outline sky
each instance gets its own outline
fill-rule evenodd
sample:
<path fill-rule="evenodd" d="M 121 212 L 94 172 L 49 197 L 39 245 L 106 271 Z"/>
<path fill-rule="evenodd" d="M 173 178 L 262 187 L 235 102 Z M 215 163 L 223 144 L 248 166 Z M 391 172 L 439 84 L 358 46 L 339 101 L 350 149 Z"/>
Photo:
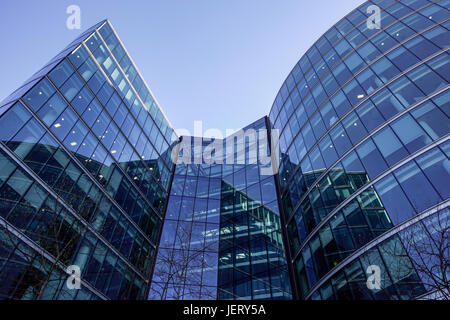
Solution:
<path fill-rule="evenodd" d="M 0 57 L 2 74 L 0 78 L 0 102 L 86 29 L 108 17 L 172 125 L 176 129 L 186 129 L 193 133 L 194 121 L 202 121 L 203 132 L 209 129 L 230 130 L 242 128 L 269 113 L 274 100 L 285 79 L 300 58 L 319 37 L 349 12 L 364 2 L 363 0 L 139 0 L 2 0 L 0 6 L 0 38 L 3 42 Z M 66 26 L 67 15 L 66 10 L 69 5 L 78 5 L 81 10 L 81 30 L 69 30 Z"/>

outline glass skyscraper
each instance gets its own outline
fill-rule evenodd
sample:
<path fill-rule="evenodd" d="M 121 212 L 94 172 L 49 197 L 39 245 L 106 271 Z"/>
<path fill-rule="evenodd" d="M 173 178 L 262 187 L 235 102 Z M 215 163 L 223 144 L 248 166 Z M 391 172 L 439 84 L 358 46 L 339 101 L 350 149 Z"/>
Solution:
<path fill-rule="evenodd" d="M 449 197 L 450 193 L 450 97 L 449 16 L 450 0 L 371 0 L 358 7 L 327 31 L 297 63 L 279 91 L 269 115 L 242 129 L 257 136 L 231 139 L 233 148 L 228 150 L 229 139 L 177 136 L 108 20 L 91 27 L 0 104 L 0 299 L 294 299 L 327 300 L 436 298 L 448 294 L 450 225 Z M 367 22 L 371 4 L 381 8 L 381 28 L 371 28 Z M 202 157 L 212 144 L 223 147 L 224 152 L 214 164 Z M 68 266 L 78 267 L 81 274 L 81 289 L 70 288 Z M 263 143 L 269 144 L 270 162 L 263 163 L 255 151 Z M 279 132 L 279 139 L 271 140 L 273 132 Z"/>
<path fill-rule="evenodd" d="M 301 299 L 412 299 L 431 291 L 441 291 L 450 272 L 448 249 L 439 256 L 438 247 L 448 248 L 450 216 L 448 207 L 450 172 L 449 152 L 450 102 L 449 13 L 450 1 L 402 0 L 377 0 L 364 3 L 327 31 L 302 57 L 283 84 L 270 113 L 271 124 L 280 131 L 281 166 L 279 176 L 280 191 L 288 243 L 288 259 L 293 266 L 292 274 L 295 279 L 294 296 Z M 369 28 L 367 8 L 373 4 L 381 8 L 381 29 Z M 381 287 L 369 290 L 366 281 L 375 265 L 381 277 Z"/>
<path fill-rule="evenodd" d="M 0 297 L 7 299 L 146 299 L 156 251 L 168 196 L 170 180 L 174 166 L 170 158 L 172 129 L 108 21 L 104 21 L 87 31 L 65 49 L 2 103 L 0 123 L 0 211 L 1 231 Z M 82 290 L 68 290 L 66 268 L 73 264 L 81 269 Z"/>

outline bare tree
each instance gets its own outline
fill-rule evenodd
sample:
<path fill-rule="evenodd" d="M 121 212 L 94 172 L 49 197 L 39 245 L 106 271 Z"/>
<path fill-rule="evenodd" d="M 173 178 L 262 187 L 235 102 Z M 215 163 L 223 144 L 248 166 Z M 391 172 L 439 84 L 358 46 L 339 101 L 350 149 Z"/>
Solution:
<path fill-rule="evenodd" d="M 402 241 L 405 247 L 405 249 L 424 284 L 429 291 L 437 293 L 438 294 L 433 296 L 445 300 L 450 300 L 450 227 L 449 211 L 442 210 L 425 220 L 423 224 L 417 224 L 412 228 L 401 234 Z"/>
<path fill-rule="evenodd" d="M 196 229 L 192 227 L 193 222 L 179 222 L 175 236 L 175 248 L 163 248 L 159 250 L 153 275 L 152 285 L 150 291 L 150 299 L 157 300 L 181 300 L 194 297 L 201 297 L 201 299 L 216 299 L 215 295 L 209 290 L 202 290 L 202 271 L 209 270 L 218 267 L 205 259 L 204 253 L 214 251 L 214 243 L 209 241 L 209 236 L 203 232 L 195 235 Z M 192 249 L 195 240 L 202 244 Z"/>
<path fill-rule="evenodd" d="M 450 300 L 450 288 L 449 284 L 450 272 L 450 222 L 448 210 L 441 210 L 433 215 L 407 228 L 399 233 L 399 238 L 393 238 L 389 240 L 384 244 L 379 247 L 388 262 L 390 271 L 393 275 L 393 280 L 401 285 L 405 285 L 413 290 L 419 286 L 424 286 L 426 290 L 430 294 L 422 295 L 423 299 L 435 299 Z"/>
<path fill-rule="evenodd" d="M 6 264 L 13 268 L 2 268 L 0 272 L 0 281 L 8 286 L 10 291 L 9 295 L 14 299 L 53 299 L 59 285 L 66 282 L 69 276 L 66 272 L 66 268 L 74 254 L 84 229 L 78 221 L 64 210 L 57 200 L 46 194 L 41 188 L 35 186 L 34 200 L 41 205 L 39 210 L 33 213 L 33 205 L 29 203 L 18 204 L 8 217 L 2 221 L 2 226 L 0 230 L 0 246 L 13 253 Z M 30 221 L 28 228 L 22 228 L 19 221 L 26 221 Z M 62 289 L 60 294 L 64 295 L 69 292 Z M 34 243 L 35 250 L 30 247 Z M 78 254 L 88 254 L 82 252 Z"/>

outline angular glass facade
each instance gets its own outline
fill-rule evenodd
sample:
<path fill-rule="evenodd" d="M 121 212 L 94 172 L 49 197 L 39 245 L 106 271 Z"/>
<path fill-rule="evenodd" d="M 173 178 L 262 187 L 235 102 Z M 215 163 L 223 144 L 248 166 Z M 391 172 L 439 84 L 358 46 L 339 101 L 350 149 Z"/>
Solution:
<path fill-rule="evenodd" d="M 450 96 L 449 17 L 450 0 L 371 0 L 358 7 L 327 31 L 298 62 L 281 87 L 269 115 L 241 130 L 255 135 L 212 139 L 185 136 L 178 138 L 108 20 L 103 21 L 86 31 L 0 104 L 0 299 L 222 299 L 226 300 L 243 299 L 412 299 L 445 294 L 439 281 L 450 277 L 448 249 L 450 229 L 449 189 L 450 173 Z M 373 4 L 381 8 L 381 29 L 369 29 L 367 8 Z M 75 291 L 68 286 L 68 266 L 77 266 L 81 273 L 81 289 Z M 269 145 L 268 162 L 258 158 L 261 144 Z M 374 270 L 379 270 L 380 286 L 370 287 Z M 279 139 L 272 140 L 272 132 L 279 132 Z"/>
<path fill-rule="evenodd" d="M 449 83 L 450 76 L 449 39 L 449 1 L 403 0 L 373 0 L 361 5 L 334 26 L 309 49 L 294 68 L 283 85 L 270 112 L 271 125 L 281 131 L 280 144 L 281 158 L 279 180 L 285 225 L 288 241 L 288 258 L 293 265 L 295 281 L 295 297 L 302 299 L 412 299 L 433 289 L 427 276 L 412 259 L 413 254 L 399 232 L 409 226 L 418 230 L 431 219 L 440 221 L 439 230 L 448 232 L 448 206 L 450 173 L 449 150 Z M 380 266 L 382 276 L 381 288 L 372 291 L 366 286 L 367 268 L 372 265 Z M 371 4 L 381 7 L 381 29 L 368 29 L 366 10 Z M 433 238 L 432 231 L 422 232 L 422 238 Z M 448 263 L 448 252 L 441 258 Z"/>
<path fill-rule="evenodd" d="M 0 256 L 1 299 L 146 299 L 166 203 L 173 164 L 170 158 L 171 148 L 169 144 L 173 131 L 108 21 L 104 21 L 86 32 L 2 103 L 0 123 L 0 205 L 2 250 Z M 66 290 L 66 266 L 77 265 L 82 270 L 83 290 Z"/>
<path fill-rule="evenodd" d="M 226 140 L 191 137 L 182 137 L 190 150 L 191 164 L 177 164 L 173 181 L 150 294 L 150 299 L 219 299 L 223 300 L 246 299 L 291 299 L 291 291 L 287 263 L 285 256 L 274 175 L 261 175 L 261 164 L 251 164 L 250 158 L 259 139 L 239 142 L 237 138 L 232 141 L 237 147 L 223 154 L 222 163 L 208 164 L 204 156 L 206 148 L 219 144 L 226 151 Z M 266 130 L 266 117 L 241 130 Z M 230 164 L 229 157 L 237 159 L 240 149 L 244 158 L 241 164 Z M 202 159 L 201 163 L 194 159 Z"/>

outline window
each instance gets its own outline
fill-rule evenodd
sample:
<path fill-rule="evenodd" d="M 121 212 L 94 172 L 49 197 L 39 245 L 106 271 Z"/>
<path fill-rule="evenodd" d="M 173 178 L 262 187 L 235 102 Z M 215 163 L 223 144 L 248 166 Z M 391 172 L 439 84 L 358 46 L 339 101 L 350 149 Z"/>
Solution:
<path fill-rule="evenodd" d="M 57 87 L 61 87 L 61 86 L 74 72 L 73 68 L 72 67 L 69 62 L 65 59 L 59 64 L 55 68 L 49 75 L 50 78 Z"/>
<path fill-rule="evenodd" d="M 369 100 L 367 100 L 361 105 L 356 109 L 356 111 L 359 117 L 366 128 L 367 128 L 368 132 L 370 132 L 380 125 L 384 120 L 382 116 L 379 111 L 375 108 L 374 104 Z"/>
<path fill-rule="evenodd" d="M 408 113 L 396 121 L 391 125 L 393 129 L 405 146 L 410 153 L 412 153 L 426 145 L 432 142 L 431 140 L 413 118 Z"/>
<path fill-rule="evenodd" d="M 350 77 L 351 79 L 352 74 L 348 69 L 344 63 L 339 63 L 332 71 L 333 74 L 340 86 L 341 85 L 342 86 Z"/>
<path fill-rule="evenodd" d="M 449 45 L 449 41 L 447 33 L 448 31 L 444 28 L 440 26 L 437 26 L 432 29 L 427 31 L 428 32 L 423 33 L 424 38 L 425 37 L 441 48 L 445 48 Z"/>
<path fill-rule="evenodd" d="M 24 100 L 34 111 L 38 111 L 41 107 L 55 92 L 54 88 L 47 79 L 43 78 L 31 91 L 24 96 Z"/>
<path fill-rule="evenodd" d="M 329 136 L 327 134 L 322 140 L 319 144 L 320 149 L 327 167 L 329 167 L 336 161 L 338 157 L 334 146 Z"/>
<path fill-rule="evenodd" d="M 341 124 L 338 124 L 330 133 L 330 135 L 333 141 L 335 147 L 337 151 L 340 156 L 344 154 L 352 145 L 349 140 L 347 134 Z"/>
<path fill-rule="evenodd" d="M 445 52 L 434 58 L 428 62 L 427 63 L 432 69 L 448 82 L 450 82 L 450 71 L 449 54 Z"/>
<path fill-rule="evenodd" d="M 310 154 L 309 156 L 310 158 L 313 170 L 317 171 L 325 169 L 325 165 L 323 161 L 322 156 L 319 150 L 318 146 L 316 146 Z"/>
<path fill-rule="evenodd" d="M 383 84 L 381 80 L 368 68 L 359 74 L 356 79 L 360 83 L 362 88 L 364 89 L 366 94 L 368 95 L 375 91 L 375 90 Z"/>
<path fill-rule="evenodd" d="M 450 90 L 447 90 L 432 99 L 435 104 L 444 112 L 445 112 L 448 117 L 450 117 Z"/>
<path fill-rule="evenodd" d="M 81 143 L 88 132 L 88 130 L 83 123 L 82 123 L 79 119 L 73 128 L 72 128 L 64 141 L 64 144 L 70 151 L 75 152 L 80 148 Z M 99 161 L 99 158 L 95 160 Z"/>
<path fill-rule="evenodd" d="M 72 100 L 77 94 L 81 89 L 83 87 L 83 83 L 79 76 L 77 74 L 73 74 L 64 84 L 60 89 L 61 91 L 68 101 L 72 101 Z"/>
<path fill-rule="evenodd" d="M 417 68 L 416 68 L 407 74 L 407 75 L 424 93 L 428 95 L 441 88 L 446 85 L 446 81 L 445 81 L 438 75 L 427 66 L 423 65 Z"/>
<path fill-rule="evenodd" d="M 357 71 L 365 64 L 364 62 L 358 54 L 359 53 L 355 52 L 352 54 L 344 60 L 344 62 L 353 74 Z"/>
<path fill-rule="evenodd" d="M 429 41 L 423 37 L 419 35 L 418 36 L 410 40 L 404 44 L 405 47 L 411 52 L 412 52 L 421 59 L 424 59 L 430 56 L 436 52 L 439 51 L 439 48 Z"/>
<path fill-rule="evenodd" d="M 377 289 L 371 290 L 376 299 L 382 299 L 386 300 L 390 298 L 396 297 L 396 293 L 392 287 L 392 282 L 387 271 L 384 263 L 377 249 L 375 248 L 368 251 L 361 256 L 360 259 L 364 271 L 371 265 L 376 265 L 380 267 L 381 271 L 381 289 L 377 290 Z"/>
<path fill-rule="evenodd" d="M 325 133 L 326 129 L 324 124 L 320 115 L 320 113 L 316 113 L 311 120 L 312 127 L 315 135 L 316 137 L 320 137 Z"/>
<path fill-rule="evenodd" d="M 450 181 L 450 160 L 437 148 L 435 148 L 417 158 L 416 160 L 419 166 L 440 194 L 443 199 L 448 199 L 450 196 L 450 190 L 448 187 L 448 181 Z"/>
<path fill-rule="evenodd" d="M 335 110 L 339 117 L 343 116 L 351 107 L 351 105 L 342 91 L 340 91 L 334 95 L 331 99 L 331 101 L 333 105 Z"/>
<path fill-rule="evenodd" d="M 418 13 L 414 13 L 403 20 L 403 22 L 411 28 L 418 32 L 423 30 L 429 26 L 433 24 L 432 20 L 426 18 Z"/>
<path fill-rule="evenodd" d="M 398 139 L 393 132 L 391 128 L 387 127 L 375 134 L 373 138 L 378 148 L 388 164 L 392 165 L 396 163 L 408 155 L 408 153 L 401 143 Z"/>
<path fill-rule="evenodd" d="M 89 54 L 84 46 L 80 46 L 77 50 L 72 53 L 69 57 L 70 60 L 75 67 L 75 68 L 79 68 L 79 67 L 89 56 Z"/>
<path fill-rule="evenodd" d="M 316 142 L 312 131 L 309 123 L 307 123 L 304 128 L 302 132 L 307 150 L 309 150 L 314 144 Z"/>
<path fill-rule="evenodd" d="M 342 164 L 344 168 L 347 173 L 356 172 L 364 172 L 364 168 L 359 159 L 356 153 L 356 152 L 353 151 L 342 160 Z"/>
<path fill-rule="evenodd" d="M 397 44 L 397 43 L 393 38 L 383 31 L 382 32 L 370 40 L 379 50 L 383 53 L 387 51 Z"/>
<path fill-rule="evenodd" d="M 427 102 L 418 107 L 411 111 L 412 116 L 414 117 L 426 132 L 430 135 L 433 140 L 435 140 L 447 134 L 450 130 L 450 125 L 448 117 L 439 109 L 431 102 L 427 100 Z"/>
<path fill-rule="evenodd" d="M 321 114 L 326 127 L 328 129 L 337 121 L 337 117 L 336 113 L 333 108 L 330 102 L 327 102 L 320 110 L 320 112 Z"/>
<path fill-rule="evenodd" d="M 370 63 L 373 60 L 378 56 L 380 55 L 379 49 L 378 51 L 375 47 L 374 45 L 369 42 L 368 42 L 356 51 L 358 51 L 358 52 L 363 58 L 366 62 L 366 63 Z"/>
<path fill-rule="evenodd" d="M 398 41 L 401 42 L 405 40 L 409 37 L 413 35 L 415 32 L 408 27 L 406 25 L 399 21 L 392 26 L 387 29 L 387 32 Z"/>
<path fill-rule="evenodd" d="M 374 104 L 384 117 L 387 120 L 404 109 L 401 103 L 385 88 L 372 97 L 372 100 Z"/>
<path fill-rule="evenodd" d="M 332 73 L 328 73 L 322 80 L 322 83 L 327 94 L 327 96 L 331 96 L 338 88 L 339 86 L 334 77 Z"/>
<path fill-rule="evenodd" d="M 399 71 L 387 58 L 383 57 L 374 63 L 371 67 L 384 83 L 385 83 L 399 73 Z"/>
<path fill-rule="evenodd" d="M 45 133 L 45 131 L 39 123 L 33 118 L 15 135 L 7 145 L 11 149 L 20 157 L 24 159 L 34 146 L 41 138 Z"/>
<path fill-rule="evenodd" d="M 409 51 L 403 47 L 399 47 L 388 54 L 387 57 L 402 71 L 403 71 L 410 67 L 418 62 L 420 60 Z"/>
<path fill-rule="evenodd" d="M 74 99 L 72 102 L 72 105 L 77 112 L 81 115 L 85 110 L 89 103 L 92 101 L 93 97 L 92 93 L 91 93 L 87 87 L 84 87 Z"/>
<path fill-rule="evenodd" d="M 343 126 L 344 124 L 345 129 L 348 134 L 352 144 L 355 144 L 361 140 L 367 133 L 366 129 L 364 127 L 355 112 L 353 112 L 347 116 L 343 121 Z"/>
<path fill-rule="evenodd" d="M 365 91 L 363 89 L 355 79 L 354 79 L 348 83 L 343 89 L 348 99 L 352 105 L 354 105 L 358 103 L 365 95 L 364 96 Z"/>
<path fill-rule="evenodd" d="M 379 151 L 371 140 L 368 140 L 358 147 L 356 150 L 363 164 L 366 169 L 366 171 L 371 178 L 375 177 L 387 168 L 387 165 Z"/>
<path fill-rule="evenodd" d="M 377 192 L 381 199 L 382 203 L 394 225 L 397 225 L 407 220 L 415 215 L 415 212 L 408 199 L 395 179 L 392 173 L 375 184 L 375 188 Z"/>
<path fill-rule="evenodd" d="M 16 133 L 31 117 L 31 116 L 28 112 L 20 102 L 17 102 L 14 106 L 10 108 L 8 112 L 3 115 L 0 119 L 0 126 L 3 130 L 0 130 L 0 141 L 7 141 L 13 137 Z"/>
<path fill-rule="evenodd" d="M 308 246 L 306 246 L 302 251 L 303 260 L 305 261 L 306 273 L 310 287 L 314 286 L 317 281 L 316 275 L 314 270 L 314 266 L 310 250 Z"/>
<path fill-rule="evenodd" d="M 403 189 L 408 197 L 410 201 L 418 213 L 419 213 L 436 204 L 440 202 L 440 198 L 430 183 L 421 171 L 417 165 L 413 162 L 409 162 L 409 163 L 394 172 L 394 173 Z"/>

